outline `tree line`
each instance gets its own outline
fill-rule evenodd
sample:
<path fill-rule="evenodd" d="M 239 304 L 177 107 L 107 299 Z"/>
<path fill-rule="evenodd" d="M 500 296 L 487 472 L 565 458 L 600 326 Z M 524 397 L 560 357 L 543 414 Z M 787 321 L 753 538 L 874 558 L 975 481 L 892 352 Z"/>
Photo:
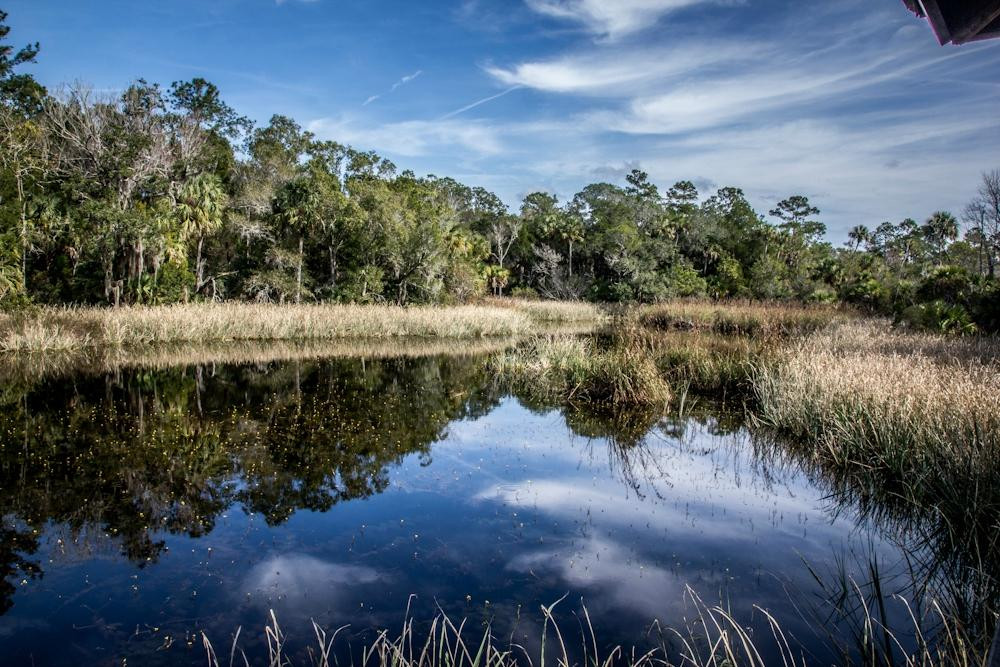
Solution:
<path fill-rule="evenodd" d="M 415 175 L 373 152 L 318 138 L 288 117 L 277 115 L 258 127 L 227 104 L 216 86 L 200 77 L 165 87 L 139 79 L 118 95 L 99 95 L 81 85 L 49 92 L 20 67 L 37 60 L 38 43 L 16 50 L 7 43 L 6 13 L 0 12 L 0 296 L 2 304 L 155 304 L 202 300 L 240 299 L 283 303 L 315 301 L 417 303 L 461 302 L 486 294 L 623 302 L 648 302 L 687 296 L 850 302 L 927 326 L 958 330 L 997 329 L 997 265 L 1000 260 L 1000 171 L 985 173 L 978 195 L 959 218 L 941 211 L 925 220 L 854 227 L 845 248 L 827 242 L 819 210 L 800 194 L 779 202 L 766 217 L 755 211 L 739 188 L 724 187 L 706 197 L 688 180 L 662 190 L 640 169 L 627 174 L 624 184 L 591 183 L 565 203 L 545 191 L 528 194 L 514 212 L 492 192 L 444 177 Z"/>

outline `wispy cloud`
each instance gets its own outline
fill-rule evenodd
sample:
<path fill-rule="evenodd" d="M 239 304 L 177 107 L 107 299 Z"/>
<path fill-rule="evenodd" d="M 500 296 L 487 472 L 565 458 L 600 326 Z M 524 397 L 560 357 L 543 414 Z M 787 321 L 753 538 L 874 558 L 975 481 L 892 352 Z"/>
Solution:
<path fill-rule="evenodd" d="M 440 153 L 458 156 L 478 157 L 496 155 L 504 151 L 500 133 L 488 123 L 453 119 L 442 119 L 434 121 L 412 120 L 373 125 L 362 119 L 346 116 L 320 119 L 309 124 L 308 129 L 318 136 L 401 156 L 413 157 Z"/>
<path fill-rule="evenodd" d="M 654 90 L 667 79 L 691 79 L 708 68 L 745 61 L 759 56 L 764 50 L 762 46 L 748 41 L 707 39 L 697 42 L 687 42 L 667 47 L 655 46 L 589 50 L 562 55 L 548 60 L 526 61 L 507 68 L 492 65 L 485 68 L 488 73 L 502 83 L 527 87 L 547 92 L 595 95 L 630 95 L 642 90 Z"/>
<path fill-rule="evenodd" d="M 718 2 L 718 0 L 525 0 L 529 8 L 541 14 L 574 22 L 580 24 L 589 31 L 601 37 L 614 40 L 653 26 L 666 15 L 694 5 Z"/>
<path fill-rule="evenodd" d="M 418 70 L 410 74 L 402 77 L 394 83 L 385 94 L 391 94 L 401 87 L 411 82 L 419 77 L 423 74 L 423 70 Z M 362 106 L 366 106 L 371 103 L 383 97 L 383 94 L 376 94 L 369 97 L 363 102 Z"/>
<path fill-rule="evenodd" d="M 498 93 L 478 100 L 446 114 L 439 119 L 441 120 L 445 120 L 497 99 L 523 87 L 520 85 L 514 85 Z"/>
<path fill-rule="evenodd" d="M 406 84 L 414 80 L 423 74 L 422 70 L 418 70 L 413 73 L 409 75 L 404 76 L 398 81 L 393 84 L 390 90 L 390 92 L 394 91 L 401 86 Z"/>

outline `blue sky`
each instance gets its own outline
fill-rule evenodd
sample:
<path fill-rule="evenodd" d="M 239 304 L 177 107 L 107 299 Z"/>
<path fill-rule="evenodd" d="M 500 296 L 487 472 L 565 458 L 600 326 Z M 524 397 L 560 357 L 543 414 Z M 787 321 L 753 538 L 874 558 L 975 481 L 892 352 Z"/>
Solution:
<path fill-rule="evenodd" d="M 741 186 L 761 213 L 788 194 L 806 194 L 821 208 L 833 241 L 842 241 L 849 226 L 913 217 L 921 221 L 937 208 L 960 212 L 984 170 L 1000 168 L 1000 41 L 940 47 L 926 24 L 909 14 L 898 0 L 411 0 L 5 0 L 14 43 L 39 40 L 43 48 L 33 72 L 48 87 L 79 80 L 110 92 L 139 77 L 164 84 L 201 75 L 217 84 L 230 104 L 262 124 L 274 113 L 288 114 L 318 135 L 382 153 L 403 167 L 493 189 L 513 206 L 528 192 L 547 189 L 565 200 L 590 181 L 620 182 L 631 167 L 643 168 L 664 188 L 680 178 L 694 181 L 704 193 L 723 185 Z"/>

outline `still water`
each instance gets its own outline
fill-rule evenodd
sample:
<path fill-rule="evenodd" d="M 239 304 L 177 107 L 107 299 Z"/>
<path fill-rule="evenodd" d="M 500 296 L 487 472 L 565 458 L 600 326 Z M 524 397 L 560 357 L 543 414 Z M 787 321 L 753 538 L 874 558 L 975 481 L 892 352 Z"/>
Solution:
<path fill-rule="evenodd" d="M 409 604 L 411 616 L 428 622 L 439 608 L 476 626 L 488 620 L 530 647 L 541 627 L 540 605 L 558 600 L 568 630 L 578 632 L 577 615 L 585 604 L 602 644 L 642 645 L 651 624 L 680 625 L 693 614 L 690 590 L 753 625 L 762 622 L 753 605 L 771 610 L 808 654 L 828 658 L 820 630 L 825 618 L 822 578 L 856 574 L 861 582 L 874 560 L 892 587 L 892 574 L 905 568 L 898 541 L 832 496 L 828 485 L 786 458 L 765 455 L 735 413 L 699 403 L 684 414 L 597 414 L 572 408 L 534 404 L 500 390 L 484 370 L 484 357 L 471 355 L 404 358 L 355 358 L 85 372 L 9 383 L 3 393 L 0 457 L 0 653 L 3 665 L 204 664 L 201 631 L 226 650 L 236 628 L 242 626 L 241 646 L 253 660 L 265 656 L 263 627 L 274 609 L 294 658 L 311 640 L 310 619 L 331 628 L 352 624 L 342 636 L 348 646 L 369 641 L 378 627 L 398 628 Z"/>

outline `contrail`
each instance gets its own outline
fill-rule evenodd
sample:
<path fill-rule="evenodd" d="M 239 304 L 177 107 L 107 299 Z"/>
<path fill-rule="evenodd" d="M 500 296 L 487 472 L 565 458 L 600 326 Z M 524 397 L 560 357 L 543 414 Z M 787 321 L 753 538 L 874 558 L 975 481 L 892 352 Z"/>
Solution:
<path fill-rule="evenodd" d="M 443 116 L 438 120 L 444 120 L 465 112 L 483 104 L 501 97 L 524 86 L 519 85 L 515 85 L 499 93 L 479 100 L 454 111 Z"/>

